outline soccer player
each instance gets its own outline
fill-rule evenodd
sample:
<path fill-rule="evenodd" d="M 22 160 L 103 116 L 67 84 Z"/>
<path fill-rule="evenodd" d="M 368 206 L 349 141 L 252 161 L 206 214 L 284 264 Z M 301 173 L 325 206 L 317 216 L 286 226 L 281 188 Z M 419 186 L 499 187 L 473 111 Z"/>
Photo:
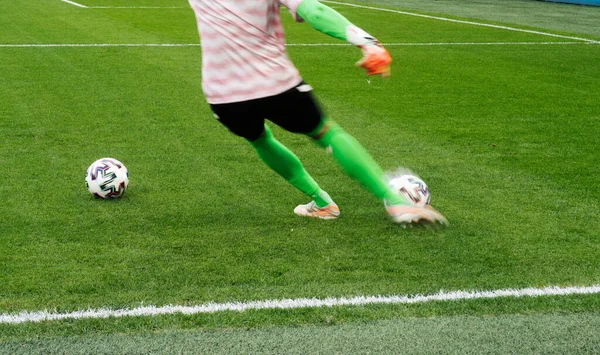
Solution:
<path fill-rule="evenodd" d="M 389 53 L 375 38 L 351 23 L 339 13 L 316 0 L 188 0 L 196 15 L 202 51 L 202 86 L 204 94 L 217 120 L 235 134 L 246 139 L 255 150 L 263 162 L 299 190 L 312 199 L 310 203 L 297 206 L 294 211 L 297 215 L 325 219 L 335 219 L 341 214 L 338 206 L 307 172 L 296 155 L 276 139 L 265 123 L 266 119 L 288 131 L 312 137 L 318 145 L 328 150 L 346 173 L 361 184 L 377 198 L 384 201 L 387 212 L 395 222 L 403 225 L 416 224 L 447 224 L 446 219 L 433 208 L 419 208 L 412 205 L 399 195 L 391 191 L 384 180 L 384 173 L 361 145 L 333 121 L 324 117 L 311 93 L 312 88 L 301 79 L 299 73 L 286 54 L 284 35 L 280 17 L 280 5 L 286 6 L 298 22 L 305 21 L 315 29 L 328 35 L 348 42 L 360 48 L 364 57 L 356 64 L 365 69 L 367 75 L 389 76 L 391 60 Z"/>

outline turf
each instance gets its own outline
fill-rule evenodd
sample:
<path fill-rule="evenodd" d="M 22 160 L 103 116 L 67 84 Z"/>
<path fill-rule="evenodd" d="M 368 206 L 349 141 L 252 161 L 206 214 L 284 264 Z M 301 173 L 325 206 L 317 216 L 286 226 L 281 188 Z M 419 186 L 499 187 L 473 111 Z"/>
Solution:
<path fill-rule="evenodd" d="M 406 165 L 418 173 L 432 189 L 432 202 L 453 224 L 442 231 L 401 230 L 386 219 L 382 205 L 344 175 L 327 154 L 304 138 L 274 128 L 276 136 L 298 154 L 318 182 L 333 196 L 343 212 L 340 220 L 324 222 L 294 217 L 293 208 L 307 199 L 262 165 L 248 144 L 233 136 L 215 122 L 200 92 L 200 49 L 192 47 L 0 47 L 0 135 L 3 139 L 0 154 L 2 207 L 0 211 L 0 313 L 45 309 L 69 311 L 94 307 L 132 307 L 141 304 L 184 304 L 278 298 L 431 293 L 441 290 L 491 289 L 562 285 L 588 285 L 600 283 L 599 257 L 599 132 L 600 45 L 582 44 L 389 46 L 396 63 L 391 80 L 368 82 L 353 65 L 360 53 L 352 47 L 289 47 L 289 53 L 307 82 L 311 83 L 327 114 L 363 143 L 385 170 Z M 62 43 L 198 43 L 193 14 L 180 0 L 181 9 L 83 9 L 58 1 L 45 1 L 0 3 L 0 22 L 8 28 L 0 36 L 1 44 Z M 329 310 L 146 319 L 86 321 L 0 327 L 0 339 L 28 339 L 38 334 L 61 335 L 116 331 L 139 332 L 151 329 L 257 326 L 314 323 L 327 318 Z M 568 42 L 572 40 L 339 6 L 338 11 L 385 43 L 496 42 Z M 402 307 L 368 307 L 342 319 L 349 322 L 409 316 L 599 311 L 598 296 L 538 299 L 527 306 L 520 302 L 465 302 L 457 309 L 450 305 L 424 306 L 415 312 Z M 95 201 L 85 190 L 84 173 L 91 161 L 110 155 L 126 163 L 132 182 L 123 200 Z M 289 44 L 336 42 L 286 17 Z M 123 5 L 127 2 L 93 0 L 85 5 Z M 146 1 L 137 5 L 173 6 L 174 1 Z M 570 30 L 562 34 L 580 36 L 588 34 Z"/>
<path fill-rule="evenodd" d="M 6 342 L 1 347 L 14 354 L 47 353 L 61 353 L 66 349 L 72 349 L 72 353 L 112 354 L 116 353 L 155 354 L 192 354 L 203 353 L 220 354 L 243 353 L 303 354 L 310 353 L 390 353 L 417 354 L 448 353 L 449 348 L 458 353 L 594 353 L 599 350 L 600 334 L 596 331 L 600 325 L 600 317 L 596 314 L 566 315 L 549 315 L 540 314 L 532 316 L 512 315 L 481 317 L 462 316 L 427 318 L 415 318 L 334 325 L 315 325 L 304 327 L 274 327 L 255 329 L 232 329 L 216 331 L 167 331 L 126 336 L 118 334 L 83 336 Z"/>
<path fill-rule="evenodd" d="M 598 24 L 598 16 L 600 16 L 600 7 L 588 6 L 579 6 L 557 2 L 553 3 L 537 0 L 511 0 L 507 1 L 485 0 L 438 0 L 432 1 L 410 0 L 362 0 L 359 4 L 382 6 L 405 10 L 437 14 L 443 14 L 447 16 L 473 19 L 486 22 L 493 21 L 528 27 L 586 35 L 600 37 L 600 28 Z"/>

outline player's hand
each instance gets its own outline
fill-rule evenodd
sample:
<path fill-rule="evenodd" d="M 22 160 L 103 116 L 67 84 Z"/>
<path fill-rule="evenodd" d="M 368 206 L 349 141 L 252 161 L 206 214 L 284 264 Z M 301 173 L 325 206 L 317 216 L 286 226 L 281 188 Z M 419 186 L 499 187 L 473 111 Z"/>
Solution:
<path fill-rule="evenodd" d="M 382 77 L 389 77 L 391 74 L 391 68 L 390 68 L 392 60 L 388 51 L 377 42 L 373 42 L 361 46 L 363 54 L 363 58 L 356 63 L 356 67 L 361 67 L 366 70 L 366 75 L 378 75 Z"/>

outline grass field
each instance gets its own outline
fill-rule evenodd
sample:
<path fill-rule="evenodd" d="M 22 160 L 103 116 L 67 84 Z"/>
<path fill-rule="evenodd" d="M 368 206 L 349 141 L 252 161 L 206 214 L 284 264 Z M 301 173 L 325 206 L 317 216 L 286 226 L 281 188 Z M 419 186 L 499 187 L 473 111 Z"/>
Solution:
<path fill-rule="evenodd" d="M 391 79 L 369 81 L 353 66 L 361 52 L 319 33 L 284 16 L 289 54 L 318 97 L 326 112 L 364 145 L 385 170 L 405 165 L 418 173 L 430 186 L 433 204 L 449 219 L 452 227 L 439 231 L 400 229 L 386 218 L 382 205 L 342 173 L 326 153 L 305 138 L 273 128 L 275 135 L 301 158 L 308 170 L 339 204 L 343 216 L 334 221 L 305 220 L 292 214 L 295 205 L 309 201 L 263 165 L 249 145 L 215 122 L 200 91 L 200 51 L 193 13 L 184 0 L 88 0 L 72 3 L 56 0 L 0 1 L 0 195 L 0 316 L 44 310 L 61 313 L 103 308 L 120 309 L 151 305 L 196 305 L 283 299 L 432 294 L 445 291 L 467 291 L 600 285 L 600 134 L 600 38 L 592 25 L 600 22 L 600 9 L 514 0 L 488 4 L 479 14 L 474 0 L 464 16 L 446 0 L 448 12 L 409 1 L 406 8 L 394 1 L 364 1 L 356 7 L 330 2 L 339 12 L 386 43 L 395 63 Z M 221 352 L 395 352 L 399 347 L 408 352 L 599 352 L 600 294 L 478 299 L 419 303 L 214 312 L 207 314 L 75 319 L 14 324 L 0 322 L 0 353 Z M 89 163 L 109 155 L 127 164 L 131 187 L 120 201 L 95 201 L 85 189 L 84 174 Z M 569 27 L 543 27 L 535 12 L 552 13 Z M 518 17 L 489 18 L 489 6 L 512 10 Z"/>

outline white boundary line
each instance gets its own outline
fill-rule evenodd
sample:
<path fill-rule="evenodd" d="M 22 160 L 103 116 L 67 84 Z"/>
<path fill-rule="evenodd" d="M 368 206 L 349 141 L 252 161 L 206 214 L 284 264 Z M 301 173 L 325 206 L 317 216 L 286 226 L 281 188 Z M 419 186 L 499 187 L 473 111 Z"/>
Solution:
<path fill-rule="evenodd" d="M 97 9 L 192 9 L 189 7 L 166 6 L 89 6 L 86 8 Z"/>
<path fill-rule="evenodd" d="M 18 48 L 23 47 L 198 47 L 201 45 L 198 43 L 193 43 L 187 44 L 183 43 L 179 44 L 175 43 L 176 44 L 163 43 L 165 44 L 140 43 L 136 44 L 104 43 L 90 43 L 72 44 L 66 43 L 68 44 L 0 44 L 0 47 L 14 47 Z"/>
<path fill-rule="evenodd" d="M 523 45 L 589 45 L 600 44 L 600 42 L 568 42 L 563 42 L 453 42 L 409 43 L 384 43 L 383 45 L 387 47 L 398 46 L 466 46 L 470 45 L 477 46 Z M 109 43 L 70 44 L 0 44 L 0 48 L 16 48 L 39 47 L 199 47 L 200 43 L 162 43 L 164 44 L 157 43 L 121 44 L 117 43 L 113 44 Z M 285 46 L 294 47 L 313 47 L 336 46 L 352 46 L 351 44 L 343 43 L 290 43 Z"/>
<path fill-rule="evenodd" d="M 60 0 L 62 1 L 69 4 L 83 8 L 88 8 L 87 6 L 77 3 L 73 1 L 67 0 Z"/>
<path fill-rule="evenodd" d="M 382 45 L 386 47 L 399 46 L 450 46 L 481 45 L 486 46 L 509 45 L 579 45 L 600 44 L 600 42 L 581 42 L 560 41 L 556 42 L 428 42 L 416 42 L 394 43 L 382 43 Z M 292 43 L 285 46 L 299 46 L 303 47 L 318 46 L 353 46 L 352 44 L 344 43 Z"/>
<path fill-rule="evenodd" d="M 70 0 L 60 0 L 69 4 L 83 8 L 94 9 L 192 9 L 188 6 L 86 6 Z"/>
<path fill-rule="evenodd" d="M 561 35 L 552 33 L 531 30 L 527 30 L 518 28 L 470 21 L 460 20 L 443 17 L 427 15 L 397 10 L 361 5 L 328 0 L 321 0 L 322 2 L 343 5 L 351 7 L 394 13 L 437 20 L 472 25 L 493 28 L 514 31 L 534 34 L 554 37 L 574 40 L 595 43 L 600 43 L 600 42 L 592 39 L 570 36 Z"/>
<path fill-rule="evenodd" d="M 435 294 L 427 295 L 362 296 L 347 298 L 327 298 L 323 299 L 311 298 L 251 301 L 243 302 L 217 303 L 210 303 L 194 306 L 188 306 L 168 305 L 159 307 L 153 306 L 143 306 L 131 309 L 109 309 L 105 308 L 84 310 L 67 313 L 58 313 L 45 310 L 29 312 L 25 311 L 17 314 L 0 314 L 0 324 L 17 324 L 31 322 L 37 322 L 76 319 L 92 319 L 116 317 L 155 316 L 159 315 L 182 314 L 187 315 L 226 312 L 226 311 L 241 312 L 248 310 L 314 308 L 344 306 L 359 306 L 375 304 L 411 304 L 438 301 L 442 302 L 479 299 L 491 299 L 505 297 L 516 297 L 562 296 L 600 293 L 600 285 L 578 287 L 563 287 L 553 286 L 541 288 L 507 289 L 488 291 L 457 291 L 449 292 L 441 291 Z"/>

